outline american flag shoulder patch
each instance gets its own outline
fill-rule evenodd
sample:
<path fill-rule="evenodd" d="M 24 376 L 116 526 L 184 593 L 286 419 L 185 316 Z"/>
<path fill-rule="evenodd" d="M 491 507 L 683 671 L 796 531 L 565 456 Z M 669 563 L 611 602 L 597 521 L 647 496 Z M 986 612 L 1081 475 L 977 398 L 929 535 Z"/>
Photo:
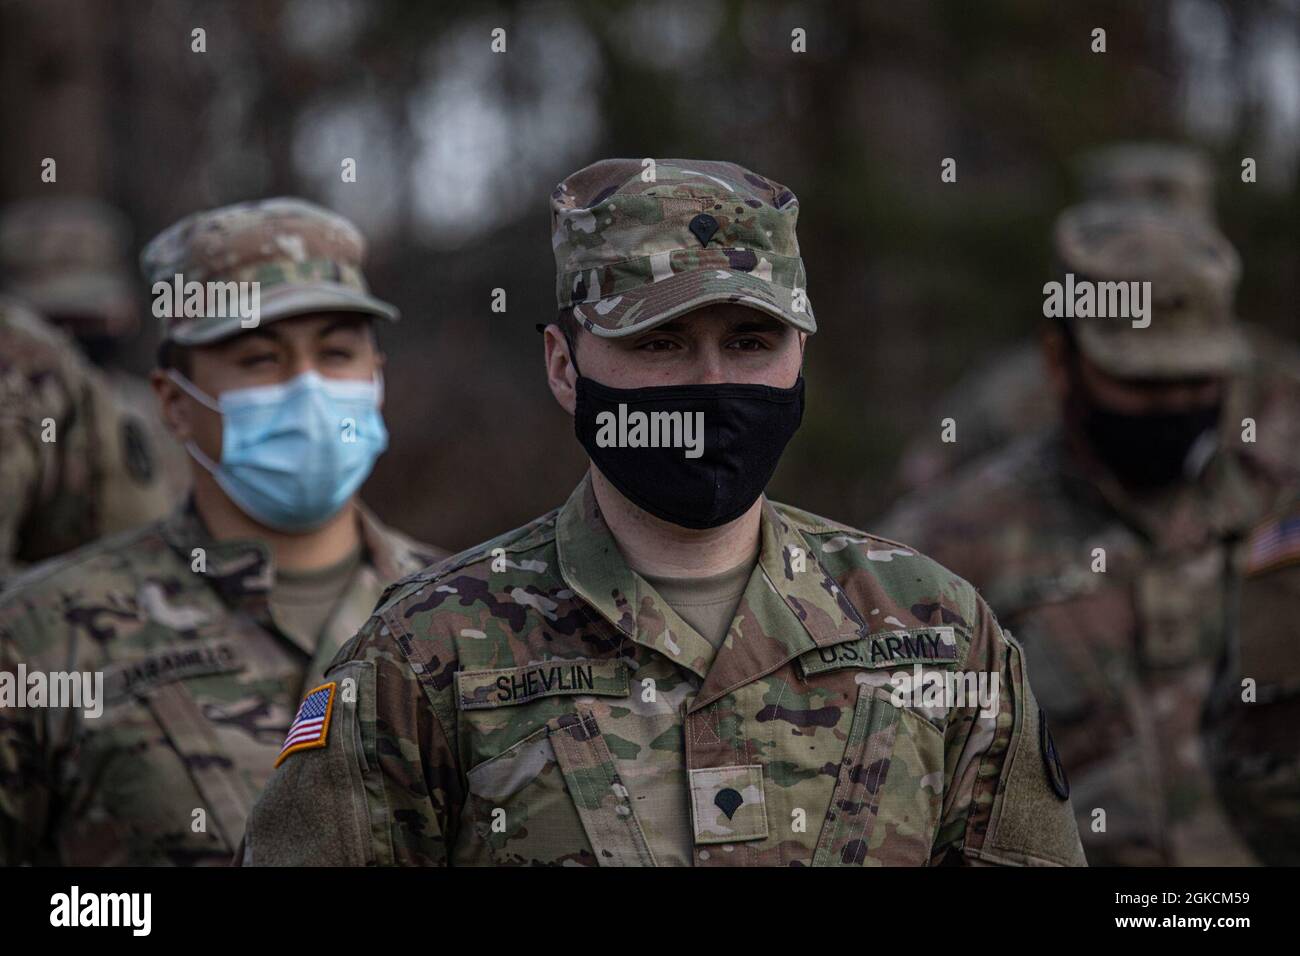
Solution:
<path fill-rule="evenodd" d="M 276 768 L 292 753 L 302 750 L 326 747 L 336 686 L 334 681 L 312 689 L 306 694 L 287 733 L 285 741 L 275 763 Z"/>
<path fill-rule="evenodd" d="M 1257 527 L 1249 538 L 1245 574 L 1252 575 L 1300 561 L 1300 513 L 1294 513 L 1286 516 L 1268 521 Z"/>

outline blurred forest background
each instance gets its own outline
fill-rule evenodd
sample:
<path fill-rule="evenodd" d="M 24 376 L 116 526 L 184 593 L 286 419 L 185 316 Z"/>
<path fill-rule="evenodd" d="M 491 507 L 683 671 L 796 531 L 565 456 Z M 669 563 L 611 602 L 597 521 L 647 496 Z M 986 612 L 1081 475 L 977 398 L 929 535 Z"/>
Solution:
<path fill-rule="evenodd" d="M 930 403 L 967 368 L 1024 337 L 1040 314 L 1050 221 L 1076 195 L 1075 158 L 1082 149 L 1119 140 L 1167 139 L 1198 144 L 1214 157 L 1220 221 L 1245 258 L 1240 314 L 1300 340 L 1300 0 L 1045 3 L 1031 0 L 823 3 L 740 0 L 554 0 L 509 4 L 441 3 L 424 0 L 0 0 L 0 202 L 37 194 L 98 195 L 122 208 L 134 223 L 135 251 L 157 231 L 193 209 L 274 194 L 302 194 L 355 219 L 371 240 L 368 274 L 375 292 L 403 309 L 403 322 L 380 332 L 389 357 L 387 418 L 393 441 L 364 494 L 383 518 L 428 541 L 458 549 L 557 506 L 580 476 L 585 458 L 544 383 L 537 323 L 555 312 L 547 198 L 562 176 L 602 156 L 733 159 L 791 187 L 801 199 L 800 239 L 820 328 L 807 353 L 809 411 L 771 487 L 772 496 L 850 523 L 865 524 L 890 501 L 899 447 L 917 429 L 938 429 Z M 150 323 L 129 354 L 141 372 L 149 368 L 157 337 Z M 40 160 L 58 158 L 58 184 L 40 184 Z M 1241 157 L 1259 161 L 1259 183 L 1240 183 Z M 957 158 L 958 182 L 940 183 L 940 161 Z M 342 158 L 357 159 L 357 183 L 340 182 Z M 1107 53 L 1089 52 L 1093 28 L 1107 30 Z M 507 30 L 507 53 L 490 52 L 493 28 Z M 508 312 L 491 312 L 492 289 L 507 290 Z M 206 53 L 190 52 L 193 28 L 206 30 Z M 791 52 L 793 28 L 806 30 L 807 53 Z"/>

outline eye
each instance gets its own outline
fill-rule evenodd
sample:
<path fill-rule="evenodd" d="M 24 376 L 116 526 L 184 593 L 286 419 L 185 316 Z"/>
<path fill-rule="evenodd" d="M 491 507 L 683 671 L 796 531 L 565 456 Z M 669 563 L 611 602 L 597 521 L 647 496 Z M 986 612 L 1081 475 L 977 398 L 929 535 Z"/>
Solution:
<path fill-rule="evenodd" d="M 322 354 L 324 358 L 336 361 L 351 361 L 355 356 L 354 350 L 344 347 L 335 346 L 324 349 Z"/>
<path fill-rule="evenodd" d="M 679 349 L 680 345 L 671 339 L 667 338 L 655 338 L 641 343 L 637 346 L 638 350 L 661 352 L 669 351 Z"/>
<path fill-rule="evenodd" d="M 277 357 L 275 353 L 271 352 L 266 352 L 262 353 L 255 353 L 243 356 L 238 361 L 239 366 L 246 369 L 262 367 L 270 363 L 274 363 Z"/>
<path fill-rule="evenodd" d="M 753 335 L 742 335 L 727 341 L 726 348 L 735 350 L 746 351 L 757 351 L 771 349 L 769 343 L 761 337 Z"/>

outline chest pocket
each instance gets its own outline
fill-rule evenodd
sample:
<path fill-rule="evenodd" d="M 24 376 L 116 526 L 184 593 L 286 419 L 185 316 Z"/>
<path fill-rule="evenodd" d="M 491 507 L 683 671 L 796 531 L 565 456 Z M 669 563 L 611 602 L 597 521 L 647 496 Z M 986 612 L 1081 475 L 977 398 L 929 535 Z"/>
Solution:
<path fill-rule="evenodd" d="M 1238 594 L 1240 671 L 1224 688 L 1210 740 L 1210 754 L 1219 779 L 1218 787 L 1233 821 L 1262 862 L 1268 865 L 1295 865 L 1300 856 L 1300 816 L 1295 809 L 1300 803 L 1300 736 L 1294 731 L 1300 720 L 1300 639 L 1297 635 L 1296 609 L 1300 607 L 1300 562 L 1247 569 Z M 1243 702 L 1243 678 L 1255 681 L 1256 701 Z"/>
<path fill-rule="evenodd" d="M 457 674 L 457 704 L 464 715 L 473 735 L 484 740 L 523 733 L 522 739 L 473 767 L 466 775 L 467 796 L 455 861 L 470 865 L 654 865 L 654 860 L 595 714 L 581 703 L 584 696 L 628 697 L 629 690 L 627 665 L 614 661 L 565 661 L 486 671 L 462 671 Z"/>
<path fill-rule="evenodd" d="M 1297 635 L 1296 613 L 1300 608 L 1300 562 L 1287 565 L 1248 572 L 1241 583 L 1239 627 L 1240 664 L 1241 676 L 1255 679 L 1262 702 L 1300 694 L 1300 639 Z"/>
<path fill-rule="evenodd" d="M 844 756 L 840 763 L 832 796 L 813 855 L 813 866 L 900 865 L 925 865 L 929 860 L 939 821 L 944 782 L 942 733 L 914 710 L 894 705 L 889 688 L 858 684 L 858 692 Z"/>
<path fill-rule="evenodd" d="M 242 835 L 255 795 L 242 777 L 223 757 L 223 750 L 210 724 L 184 682 L 176 681 L 159 688 L 148 696 L 147 704 L 172 746 L 183 759 L 191 777 L 215 823 L 226 850 L 233 854 Z"/>
<path fill-rule="evenodd" d="M 876 631 L 858 639 L 817 649 L 799 657 L 798 668 L 805 681 L 846 696 L 854 704 L 848 725 L 835 732 L 847 736 L 827 810 L 812 856 L 814 866 L 893 865 L 923 865 L 929 862 L 942 808 L 944 753 L 943 734 L 926 716 L 941 717 L 949 707 L 927 690 L 938 677 L 957 665 L 960 655 L 959 635 L 953 625 Z M 892 699 L 895 679 L 903 698 L 901 706 Z"/>
<path fill-rule="evenodd" d="M 145 772 L 137 765 L 123 766 L 127 778 L 114 783 L 134 794 L 114 803 L 127 808 L 122 815 L 141 814 L 142 829 L 160 832 L 160 838 L 174 849 L 177 834 L 200 844 L 192 849 L 199 853 L 232 854 L 238 844 L 255 795 L 235 766 L 188 684 L 190 680 L 236 674 L 247 665 L 236 641 L 211 640 L 183 646 L 165 647 L 150 654 L 115 662 L 105 667 L 106 739 L 93 745 L 107 757 L 134 739 L 156 740 L 157 730 L 150 732 L 150 722 L 161 731 L 167 745 Z M 185 776 L 202 802 L 194 807 L 185 799 Z M 195 810 L 203 810 L 209 824 L 195 831 Z M 115 769 L 108 775 L 115 780 L 122 774 Z"/>

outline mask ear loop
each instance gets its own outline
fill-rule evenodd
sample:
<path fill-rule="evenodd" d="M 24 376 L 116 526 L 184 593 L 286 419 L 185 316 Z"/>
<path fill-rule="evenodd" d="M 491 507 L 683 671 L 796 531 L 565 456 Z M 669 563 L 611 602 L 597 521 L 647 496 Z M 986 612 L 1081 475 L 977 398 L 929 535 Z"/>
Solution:
<path fill-rule="evenodd" d="M 218 403 L 185 377 L 173 368 L 168 368 L 165 373 L 168 378 L 191 397 L 208 408 L 220 414 L 221 409 Z"/>
<path fill-rule="evenodd" d="M 577 377 L 581 378 L 582 374 L 576 359 L 576 344 L 570 332 L 561 325 L 561 330 L 564 336 L 568 349 L 569 359 L 575 371 Z"/>
<path fill-rule="evenodd" d="M 570 333 L 560 322 L 550 323 L 558 326 L 565 340 L 568 350 L 569 360 L 574 369 L 577 376 L 582 378 L 582 374 L 576 359 L 576 345 Z M 534 326 L 539 333 L 544 333 L 548 324 L 539 323 Z"/>
<path fill-rule="evenodd" d="M 221 415 L 220 405 L 172 367 L 165 371 L 167 377 L 187 394 L 206 407 Z M 216 478 L 218 475 L 219 465 L 203 452 L 193 440 L 189 438 L 184 445 L 186 451 L 206 470 Z"/>

